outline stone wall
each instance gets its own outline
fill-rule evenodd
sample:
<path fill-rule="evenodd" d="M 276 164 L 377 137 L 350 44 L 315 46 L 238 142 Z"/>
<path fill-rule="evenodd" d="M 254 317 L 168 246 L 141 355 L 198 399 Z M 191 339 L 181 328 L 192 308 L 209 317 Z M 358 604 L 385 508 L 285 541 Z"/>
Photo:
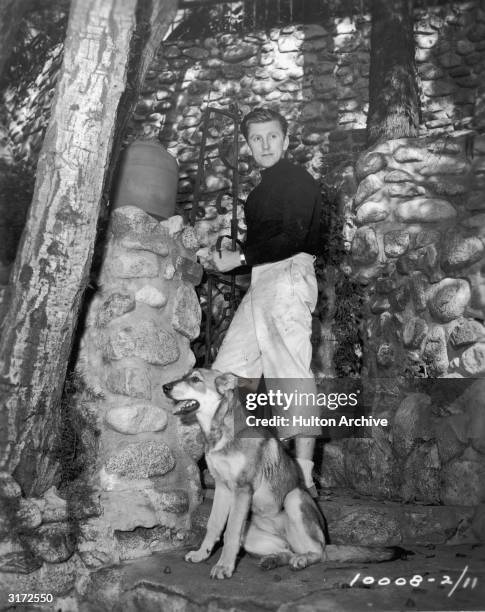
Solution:
<path fill-rule="evenodd" d="M 484 101 L 483 76 L 485 68 L 485 12 L 479 2 L 455 3 L 452 7 L 434 9 L 418 14 L 415 26 L 416 62 L 421 91 L 422 125 L 422 134 L 457 130 L 470 127 L 479 128 L 484 126 Z"/>
<path fill-rule="evenodd" d="M 236 102 L 243 113 L 255 106 L 267 104 L 280 109 L 292 124 L 290 151 L 295 161 L 305 165 L 314 176 L 320 175 L 324 154 L 330 152 L 332 133 L 339 129 L 364 128 L 366 120 L 369 58 L 368 41 L 370 25 L 367 17 L 354 21 L 347 19 L 322 25 L 295 25 L 242 35 L 221 33 L 206 39 L 168 41 L 160 48 L 159 59 L 153 62 L 144 84 L 143 96 L 135 112 L 131 128 L 134 134 L 147 131 L 157 133 L 162 143 L 180 162 L 180 177 L 178 203 L 181 208 L 190 207 L 197 170 L 203 113 L 206 105 L 227 109 Z M 218 233 L 227 233 L 229 219 L 215 215 L 213 205 L 219 192 L 228 189 L 231 173 L 221 160 L 218 144 L 226 146 L 233 133 L 230 123 L 214 122 L 209 133 L 203 201 L 207 214 L 196 227 L 201 243 L 214 242 Z M 252 163 L 248 147 L 240 136 L 239 172 L 240 176 L 240 194 L 243 200 L 259 179 L 259 173 Z"/>
<path fill-rule="evenodd" d="M 184 262 L 195 260 L 193 229 L 183 227 L 181 216 L 175 216 L 160 223 L 138 208 L 129 206 L 115 210 L 112 214 L 99 280 L 99 289 L 91 302 L 81 345 L 78 369 L 94 397 L 89 408 L 98 432 L 96 462 L 90 481 L 91 487 L 99 496 L 102 516 L 82 523 L 79 544 L 80 555 L 88 566 L 111 563 L 182 544 L 190 530 L 190 515 L 201 500 L 200 480 L 196 462 L 204 452 L 198 425 L 186 426 L 171 414 L 172 403 L 164 395 L 162 385 L 184 375 L 195 362 L 189 342 L 199 335 L 200 309 L 194 288 L 184 275 Z"/>
<path fill-rule="evenodd" d="M 370 21 L 369 15 L 360 14 L 345 18 L 330 17 L 320 25 L 293 25 L 244 34 L 221 33 L 206 39 L 168 40 L 160 47 L 157 58 L 150 67 L 131 126 L 131 138 L 144 133 L 155 134 L 180 163 L 178 203 L 180 212 L 192 202 L 200 142 L 203 110 L 207 104 L 226 109 L 236 101 L 244 112 L 257 105 L 268 104 L 281 110 L 292 124 L 290 150 L 292 157 L 318 178 L 326 179 L 328 173 L 341 163 L 351 160 L 364 148 L 368 92 Z M 484 60 L 485 48 L 485 7 L 477 0 L 430 8 L 415 13 L 416 63 L 421 94 L 422 134 L 429 134 L 484 127 L 485 118 Z M 24 100 L 19 98 L 15 91 L 7 90 L 4 102 L 9 115 L 7 140 L 14 158 L 35 163 L 47 120 L 62 48 L 55 46 Z M 215 243 L 218 234 L 228 233 L 229 217 L 215 214 L 213 205 L 218 194 L 229 186 L 230 171 L 222 162 L 216 145 L 230 138 L 232 130 L 228 123 L 211 126 L 203 200 L 207 215 L 198 222 L 197 230 L 202 246 Z M 258 171 L 252 165 L 247 147 L 241 137 L 240 174 L 242 199 L 259 179 Z"/>
<path fill-rule="evenodd" d="M 379 395 L 372 408 L 375 415 L 388 417 L 391 425 L 387 430 L 373 428 L 370 439 L 341 441 L 326 445 L 322 464 L 323 482 L 327 485 L 350 486 L 363 494 L 434 504 L 477 506 L 476 536 L 483 537 L 483 518 L 485 458 L 483 444 L 485 429 L 485 396 L 482 381 L 466 381 L 467 378 L 483 378 L 485 373 L 485 302 L 483 298 L 484 235 L 483 230 L 485 139 L 481 136 L 451 136 L 393 140 L 376 146 L 360 155 L 355 168 L 357 188 L 347 226 L 351 266 L 354 274 L 365 287 L 366 302 L 363 311 L 365 370 L 363 374 L 390 392 Z M 399 382 L 413 377 L 440 378 L 440 394 L 424 383 L 417 394 L 399 388 Z"/>
<path fill-rule="evenodd" d="M 328 152 L 333 131 L 365 128 L 368 96 L 370 18 L 363 13 L 344 18 L 329 17 L 322 25 L 291 25 L 245 34 L 218 34 L 209 39 L 168 40 L 162 45 L 146 79 L 141 99 L 134 117 L 133 130 L 138 131 L 149 124 L 159 130 L 162 142 L 175 154 L 190 177 L 202 111 L 206 103 L 225 108 L 236 99 L 242 105 L 270 104 L 281 109 L 290 118 L 307 124 L 296 126 L 292 145 L 299 162 L 313 164 L 316 151 Z M 481 0 L 474 0 L 415 11 L 416 59 L 420 84 L 423 115 L 423 133 L 483 126 L 484 98 L 483 78 L 485 45 L 485 8 Z M 62 54 L 62 44 L 53 47 L 28 89 L 6 88 L 2 99 L 9 117 L 6 139 L 15 159 L 35 159 L 42 142 Z"/>
<path fill-rule="evenodd" d="M 481 342 L 485 329 L 478 321 L 483 318 L 483 208 L 485 204 L 483 174 L 485 158 L 483 137 L 471 136 L 426 139 L 400 139 L 380 145 L 360 156 L 356 166 L 356 176 L 359 183 L 354 199 L 354 225 L 351 250 L 353 268 L 362 280 L 369 283 L 369 330 L 375 316 L 387 320 L 391 314 L 394 327 L 400 323 L 403 353 L 392 341 L 386 341 L 386 329 L 369 331 L 375 358 L 368 363 L 371 375 L 395 375 L 406 360 L 417 375 L 420 368 L 428 376 L 482 376 L 485 372 L 485 364 Z"/>
<path fill-rule="evenodd" d="M 64 498 L 60 497 L 56 488 L 52 487 L 40 498 L 23 498 L 21 489 L 12 476 L 6 473 L 0 473 L 0 592 L 5 599 L 8 593 L 19 592 L 42 592 L 55 594 L 57 606 L 61 609 L 64 595 L 70 592 L 76 582 L 86 576 L 88 572 L 76 551 L 76 522 L 85 520 L 100 513 L 100 509 L 92 499 L 90 504 L 71 504 Z"/>
<path fill-rule="evenodd" d="M 133 132 L 153 131 L 159 134 L 160 140 L 179 161 L 181 169 L 179 204 L 183 207 L 191 202 L 198 157 L 203 111 L 207 104 L 226 109 L 236 101 L 244 112 L 257 105 L 268 104 L 282 111 L 292 124 L 290 151 L 295 160 L 319 178 L 329 160 L 325 156 L 352 152 L 363 148 L 362 132 L 365 127 L 368 104 L 369 47 L 370 21 L 366 14 L 351 18 L 330 18 L 322 25 L 294 25 L 242 35 L 221 33 L 211 38 L 190 40 L 167 40 L 160 49 L 159 57 L 151 66 L 132 125 Z M 481 75 L 485 67 L 485 13 L 476 2 L 462 2 L 451 6 L 433 7 L 415 14 L 416 59 L 423 117 L 422 134 L 430 134 L 480 125 L 484 95 Z M 219 190 L 227 187 L 230 172 L 220 161 L 213 145 L 207 160 L 206 200 L 212 201 Z M 257 171 L 251 166 L 248 149 L 241 139 L 240 173 L 243 198 L 258 179 Z M 211 130 L 209 144 L 214 145 L 231 133 L 229 126 L 215 126 Z"/>

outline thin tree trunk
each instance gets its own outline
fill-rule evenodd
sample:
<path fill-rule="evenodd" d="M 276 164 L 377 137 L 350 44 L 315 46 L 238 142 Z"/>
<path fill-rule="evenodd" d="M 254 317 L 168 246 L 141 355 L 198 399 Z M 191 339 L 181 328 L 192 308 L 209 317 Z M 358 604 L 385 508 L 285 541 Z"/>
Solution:
<path fill-rule="evenodd" d="M 414 58 L 415 51 L 412 18 L 408 0 L 371 0 L 372 21 L 370 79 L 369 88 L 369 108 L 367 124 L 368 145 L 372 145 L 378 142 L 395 138 L 417 136 L 419 126 L 419 107 Z"/>
<path fill-rule="evenodd" d="M 0 0 L 0 77 L 1 77 L 11 52 L 14 41 L 22 19 L 25 13 L 29 8 L 33 0 Z"/>
<path fill-rule="evenodd" d="M 59 424 L 59 403 L 79 311 L 90 269 L 96 233 L 96 227 L 117 123 L 116 118 L 121 96 L 125 89 L 137 15 L 137 0 L 73 0 L 71 8 L 63 60 L 51 117 L 39 159 L 34 195 L 12 275 L 5 307 L 0 345 L 0 392 L 3 396 L 0 430 L 0 469 L 14 474 L 26 494 L 41 494 L 55 479 L 57 461 L 53 452 Z M 147 5 L 161 7 L 168 4 L 160 0 Z"/>

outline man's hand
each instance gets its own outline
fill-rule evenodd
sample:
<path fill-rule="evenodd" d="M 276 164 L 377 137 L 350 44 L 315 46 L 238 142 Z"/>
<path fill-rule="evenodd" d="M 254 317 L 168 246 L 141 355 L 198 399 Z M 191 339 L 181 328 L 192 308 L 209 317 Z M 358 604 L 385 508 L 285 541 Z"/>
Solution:
<path fill-rule="evenodd" d="M 241 265 L 240 254 L 240 250 L 232 251 L 223 249 L 220 254 L 216 251 L 214 252 L 213 257 L 213 263 L 216 269 L 220 272 L 227 272 L 233 270 Z"/>

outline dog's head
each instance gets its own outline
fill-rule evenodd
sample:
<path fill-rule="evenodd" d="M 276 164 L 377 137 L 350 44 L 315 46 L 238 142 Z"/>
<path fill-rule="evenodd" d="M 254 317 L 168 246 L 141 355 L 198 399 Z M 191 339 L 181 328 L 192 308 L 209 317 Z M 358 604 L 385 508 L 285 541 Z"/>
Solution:
<path fill-rule="evenodd" d="M 234 393 L 234 389 L 237 385 L 237 376 L 230 373 L 222 373 L 216 370 L 202 369 L 195 369 L 181 379 L 163 386 L 164 393 L 170 398 L 178 402 L 175 414 L 181 416 L 183 421 L 188 422 L 191 416 L 195 416 L 199 422 L 203 421 L 210 424 L 221 403 L 221 400 Z"/>

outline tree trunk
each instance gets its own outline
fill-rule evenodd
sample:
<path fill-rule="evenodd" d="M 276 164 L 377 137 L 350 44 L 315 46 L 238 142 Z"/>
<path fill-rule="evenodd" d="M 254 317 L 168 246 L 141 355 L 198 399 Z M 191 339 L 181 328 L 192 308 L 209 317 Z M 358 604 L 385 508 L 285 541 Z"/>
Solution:
<path fill-rule="evenodd" d="M 372 18 L 369 96 L 369 108 L 367 124 L 368 146 L 389 139 L 417 136 L 419 126 L 419 107 L 414 58 L 414 41 L 412 15 L 409 6 L 409 0 L 372 0 L 371 8 Z"/>
<path fill-rule="evenodd" d="M 138 0 L 72 0 L 63 60 L 51 117 L 39 159 L 34 195 L 9 286 L 0 341 L 0 390 L 3 396 L 0 430 L 0 469 L 13 473 L 27 495 L 39 495 L 54 482 L 57 467 L 55 444 L 60 417 L 59 404 L 80 306 L 89 275 L 96 233 L 96 227 L 117 123 L 121 117 L 116 118 L 121 96 L 127 84 L 127 76 L 134 43 Z M 147 6 L 175 5 L 161 0 L 154 3 L 141 1 Z"/>
<path fill-rule="evenodd" d="M 25 13 L 31 5 L 32 0 L 0 0 L 0 13 L 1 17 L 0 22 L 0 77 L 1 77 L 11 52 L 12 48 L 20 23 Z"/>

